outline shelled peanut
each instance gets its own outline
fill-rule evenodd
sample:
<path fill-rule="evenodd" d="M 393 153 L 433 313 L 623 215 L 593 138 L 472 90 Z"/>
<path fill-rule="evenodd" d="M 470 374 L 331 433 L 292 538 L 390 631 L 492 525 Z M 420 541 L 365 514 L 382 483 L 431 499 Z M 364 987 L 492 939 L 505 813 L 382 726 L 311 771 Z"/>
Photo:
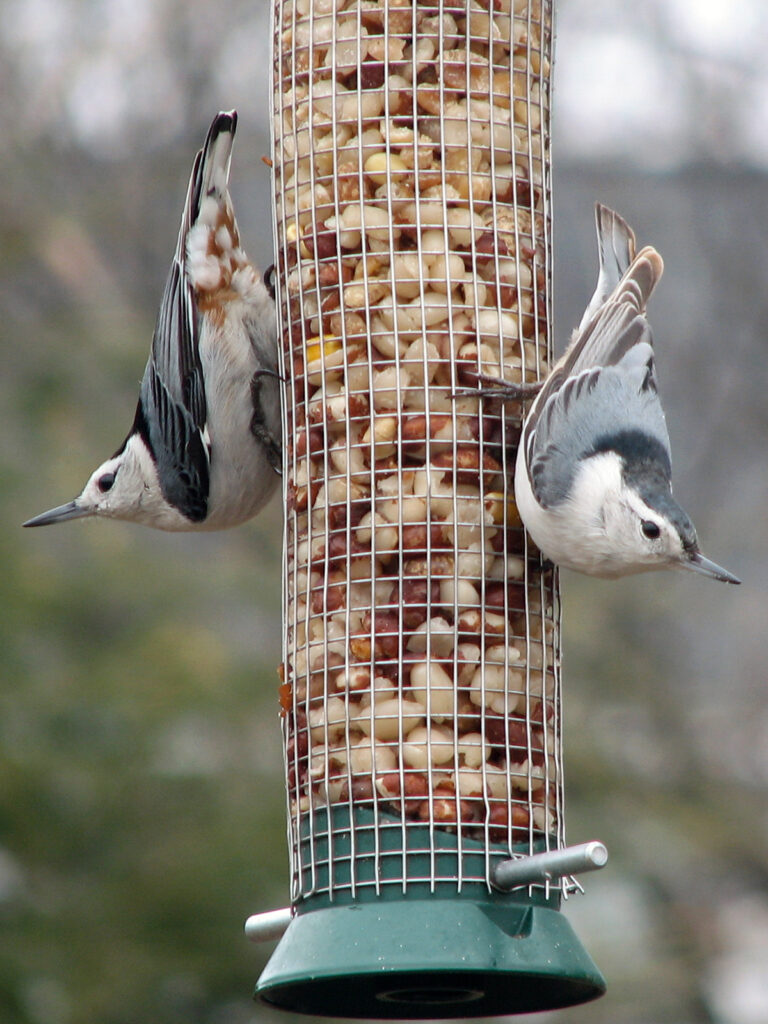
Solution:
<path fill-rule="evenodd" d="M 287 639 L 281 698 L 286 723 L 288 780 L 295 815 L 318 803 L 377 804 L 384 811 L 505 842 L 554 830 L 557 785 L 554 596 L 551 574 L 526 549 L 510 486 L 521 408 L 508 407 L 506 415 L 462 391 L 482 373 L 529 381 L 546 373 L 547 120 L 549 7 L 546 2 L 459 0 L 278 0 L 275 122 L 278 255 L 288 388 L 288 540 Z"/>

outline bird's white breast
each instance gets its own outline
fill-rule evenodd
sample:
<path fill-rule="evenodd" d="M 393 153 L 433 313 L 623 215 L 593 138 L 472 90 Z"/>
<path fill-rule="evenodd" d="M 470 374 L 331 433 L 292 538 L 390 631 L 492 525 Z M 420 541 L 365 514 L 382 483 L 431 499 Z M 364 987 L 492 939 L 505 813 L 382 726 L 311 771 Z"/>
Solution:
<path fill-rule="evenodd" d="M 616 453 L 606 452 L 583 461 L 577 469 L 569 497 L 555 506 L 545 509 L 538 503 L 532 490 L 521 444 L 516 464 L 515 483 L 515 498 L 522 521 L 537 546 L 546 557 L 558 565 L 591 575 L 611 577 L 631 571 L 616 549 L 615 543 L 606 531 L 605 509 L 618 501 L 622 485 L 621 460 Z"/>
<path fill-rule="evenodd" d="M 207 517 L 201 528 L 214 529 L 235 525 L 252 517 L 265 502 L 274 489 L 278 479 L 262 445 L 258 443 L 251 430 L 251 423 L 254 412 L 251 385 L 254 373 L 261 367 L 242 317 L 231 308 L 223 322 L 215 327 L 204 319 L 200 339 L 200 355 L 206 383 L 207 429 L 211 451 L 210 486 Z M 264 386 L 275 388 L 277 382 L 267 377 Z M 279 419 L 275 430 L 279 437 Z"/>

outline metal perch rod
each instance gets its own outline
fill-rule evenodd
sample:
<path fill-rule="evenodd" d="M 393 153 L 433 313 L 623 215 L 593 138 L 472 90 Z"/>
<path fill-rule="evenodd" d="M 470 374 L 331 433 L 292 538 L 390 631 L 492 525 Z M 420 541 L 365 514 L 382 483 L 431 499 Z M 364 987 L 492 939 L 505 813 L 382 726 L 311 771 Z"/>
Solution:
<path fill-rule="evenodd" d="M 492 882 L 496 888 L 506 890 L 523 885 L 538 883 L 573 874 L 596 870 L 604 867 L 608 859 L 608 850 L 601 841 L 591 841 L 578 845 L 499 862 L 493 872 Z M 287 928 L 292 918 L 291 909 L 287 907 L 250 916 L 245 923 L 245 931 L 247 938 L 254 942 L 278 940 Z"/>
<path fill-rule="evenodd" d="M 603 843 L 595 840 L 586 843 L 518 858 L 509 859 L 498 862 L 492 870 L 492 882 L 497 889 L 508 890 L 518 886 L 543 882 L 569 875 L 600 869 L 607 863 L 608 855 L 607 849 Z"/>
<path fill-rule="evenodd" d="M 287 907 L 252 915 L 246 920 L 245 927 L 246 938 L 254 942 L 270 941 L 279 939 L 288 927 L 292 917 L 291 907 Z"/>

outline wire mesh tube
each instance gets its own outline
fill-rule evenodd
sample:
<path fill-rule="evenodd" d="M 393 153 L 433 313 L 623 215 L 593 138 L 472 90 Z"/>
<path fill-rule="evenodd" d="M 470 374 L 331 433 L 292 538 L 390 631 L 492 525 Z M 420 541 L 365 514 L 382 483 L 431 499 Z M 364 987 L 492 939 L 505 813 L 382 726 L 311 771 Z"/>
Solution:
<path fill-rule="evenodd" d="M 460 393 L 482 373 L 531 381 L 545 375 L 550 355 L 550 207 L 548 142 L 551 12 L 549 0 L 277 0 L 275 8 L 274 161 L 279 319 L 287 394 L 286 421 L 284 647 L 281 688 L 293 901 L 322 892 L 332 900 L 388 885 L 490 883 L 496 859 L 561 847 L 564 843 L 560 723 L 559 610 L 556 574 L 528 544 L 513 502 L 512 476 L 522 408 L 499 409 Z"/>

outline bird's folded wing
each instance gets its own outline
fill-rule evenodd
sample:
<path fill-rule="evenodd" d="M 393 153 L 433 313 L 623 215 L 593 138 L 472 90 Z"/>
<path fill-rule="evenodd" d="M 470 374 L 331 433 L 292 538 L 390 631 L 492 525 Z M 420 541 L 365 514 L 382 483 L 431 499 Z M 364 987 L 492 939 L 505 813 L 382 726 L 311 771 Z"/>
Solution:
<path fill-rule="evenodd" d="M 540 505 L 550 507 L 562 501 L 570 492 L 579 461 L 590 454 L 596 443 L 620 429 L 642 428 L 668 447 L 666 427 L 657 392 L 650 329 L 644 317 L 636 314 L 619 335 L 617 350 L 624 350 L 624 355 L 616 364 L 586 369 L 569 378 L 549 396 L 541 408 L 534 424 L 526 430 L 522 443 L 526 444 L 526 461 L 531 487 Z"/>
<path fill-rule="evenodd" d="M 540 416 L 548 402 L 564 385 L 568 379 L 587 369 L 617 364 L 632 346 L 642 339 L 650 343 L 650 329 L 645 318 L 646 304 L 663 271 L 663 261 L 655 249 L 646 246 L 634 259 L 616 287 L 606 301 L 602 303 L 586 325 L 576 331 L 566 351 L 553 368 L 532 406 L 524 425 L 523 444 L 530 444 Z"/>
<path fill-rule="evenodd" d="M 162 489 L 167 500 L 189 518 L 198 521 L 206 517 L 209 486 L 209 454 L 206 430 L 206 395 L 198 342 L 198 317 L 192 291 L 185 278 L 182 264 L 174 258 L 159 311 L 150 357 L 142 386 L 141 397 L 148 426 L 150 444 L 156 459 Z"/>

